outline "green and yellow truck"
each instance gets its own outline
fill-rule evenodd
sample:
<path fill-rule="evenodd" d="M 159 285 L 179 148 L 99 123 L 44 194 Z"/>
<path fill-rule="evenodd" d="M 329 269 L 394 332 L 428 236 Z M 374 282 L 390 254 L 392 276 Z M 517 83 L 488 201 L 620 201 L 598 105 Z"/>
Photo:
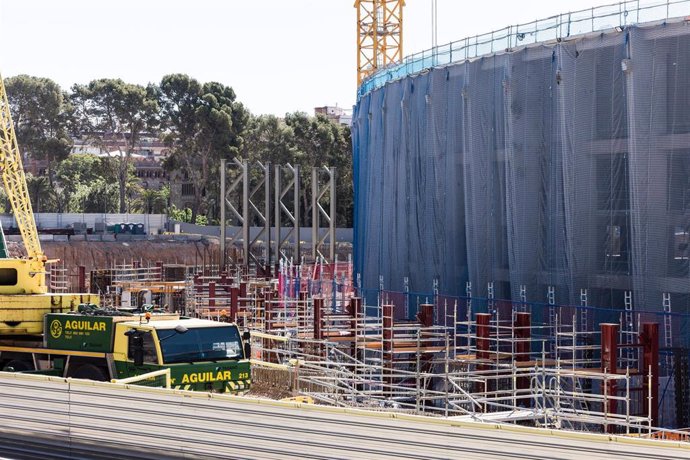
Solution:
<path fill-rule="evenodd" d="M 104 381 L 119 380 L 170 368 L 170 383 L 173 388 L 189 390 L 239 393 L 248 390 L 251 383 L 248 336 L 243 336 L 235 324 L 164 314 L 139 314 L 132 316 L 119 316 L 112 314 L 49 313 L 45 315 L 42 342 L 38 342 L 30 337 L 13 337 L 0 340 L 0 368 L 5 371 L 27 372 Z M 164 380 L 152 378 L 147 384 L 163 383 Z"/>

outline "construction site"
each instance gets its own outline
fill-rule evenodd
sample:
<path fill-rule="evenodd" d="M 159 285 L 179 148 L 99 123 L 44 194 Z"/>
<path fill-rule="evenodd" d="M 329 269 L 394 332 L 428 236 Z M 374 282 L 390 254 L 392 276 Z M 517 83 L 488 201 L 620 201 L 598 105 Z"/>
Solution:
<path fill-rule="evenodd" d="M 690 1 L 622 2 L 513 26 L 404 57 L 402 53 L 403 0 L 357 0 L 358 97 L 352 120 L 354 219 L 353 237 L 336 227 L 336 168 L 254 163 L 246 159 L 222 160 L 217 174 L 221 225 L 198 235 L 194 226 L 139 235 L 39 236 L 27 195 L 9 193 L 20 236 L 2 235 L 0 273 L 0 333 L 0 405 L 15 426 L 6 428 L 1 447 L 12 455 L 28 455 L 21 436 L 33 433 L 33 453 L 78 458 L 180 458 L 286 458 L 468 458 L 689 458 L 690 452 L 690 255 L 688 251 L 690 135 Z M 5 96 L 3 132 L 6 158 L 19 158 Z M 6 187 L 27 181 L 5 160 L 2 170 Z M 58 415 L 33 410 L 31 401 L 45 401 Z M 300 188 L 310 187 L 308 207 L 302 207 Z M 305 209 L 312 227 L 302 226 Z M 68 434 L 54 427 L 64 421 Z"/>

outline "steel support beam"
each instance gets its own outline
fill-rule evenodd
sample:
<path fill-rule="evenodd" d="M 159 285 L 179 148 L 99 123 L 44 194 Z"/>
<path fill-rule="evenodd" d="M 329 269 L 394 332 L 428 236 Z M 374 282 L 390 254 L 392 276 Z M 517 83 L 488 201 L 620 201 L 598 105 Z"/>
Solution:
<path fill-rule="evenodd" d="M 300 264 L 300 166 L 298 165 L 293 166 L 288 163 L 285 167 L 275 166 L 275 189 L 274 187 L 275 198 L 274 202 L 275 208 L 274 216 L 275 240 L 275 252 L 276 262 L 283 257 L 288 258 L 283 250 L 283 246 L 286 241 L 292 237 L 293 247 L 294 248 L 293 255 L 295 263 Z M 287 216 L 288 225 L 290 229 L 287 235 L 283 236 L 281 231 L 282 229 L 283 216 Z M 284 187 L 282 184 L 282 177 L 284 170 L 291 174 L 290 179 Z M 290 210 L 289 203 L 286 199 L 292 190 L 292 210 Z"/>
<path fill-rule="evenodd" d="M 234 158 L 233 162 L 239 169 L 240 173 L 229 186 L 226 182 L 227 167 L 226 160 L 221 160 L 220 181 L 221 199 L 220 260 L 221 270 L 227 266 L 227 243 L 236 241 L 241 233 L 244 256 L 244 264 L 248 265 L 253 261 L 260 270 L 266 269 L 261 261 L 251 253 L 251 249 L 261 237 L 265 237 L 266 265 L 270 264 L 270 164 L 257 163 L 262 173 L 258 184 L 250 189 L 250 164 L 245 160 Z M 240 229 L 228 239 L 226 232 L 227 219 L 226 214 L 226 209 L 230 209 L 234 218 L 239 224 Z M 255 238 L 251 240 L 250 229 L 254 218 L 263 224 L 263 228 Z M 259 208 L 255 198 L 263 187 L 263 212 Z M 241 183 L 241 192 L 238 190 Z"/>
<path fill-rule="evenodd" d="M 311 202 L 312 222 L 312 257 L 316 263 L 318 257 L 322 257 L 332 263 L 335 261 L 335 239 L 336 205 L 335 168 L 324 167 L 320 168 L 314 167 L 312 170 L 312 198 Z M 328 257 L 325 257 L 319 248 L 327 239 L 329 240 L 329 248 Z M 321 225 L 321 218 L 328 224 L 328 229 L 322 236 Z M 329 212 L 326 211 L 323 205 L 324 197 L 328 196 L 329 206 Z M 324 172 L 328 175 L 328 181 L 323 185 L 321 185 L 321 177 Z"/>

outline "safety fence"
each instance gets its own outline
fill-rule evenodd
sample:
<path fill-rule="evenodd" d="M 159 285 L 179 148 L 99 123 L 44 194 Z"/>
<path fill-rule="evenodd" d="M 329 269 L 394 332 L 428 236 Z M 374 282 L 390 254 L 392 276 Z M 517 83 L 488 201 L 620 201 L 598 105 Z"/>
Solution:
<path fill-rule="evenodd" d="M 622 28 L 634 24 L 661 20 L 688 15 L 690 11 L 690 0 L 647 1 L 630 0 L 557 15 L 522 24 L 513 25 L 487 33 L 469 37 L 407 56 L 402 63 L 392 65 L 379 71 L 362 83 L 358 90 L 358 98 L 382 86 L 388 82 L 437 66 L 474 58 L 501 51 L 508 51 L 520 46 L 553 40 L 559 40 L 604 29 Z"/>
<path fill-rule="evenodd" d="M 620 455 L 629 458 L 687 459 L 690 446 L 685 443 L 637 439 L 606 435 L 569 433 L 487 423 L 483 424 L 431 418 L 235 397 L 231 396 L 150 388 L 40 376 L 0 373 L 0 408 L 3 414 L 0 443 L 3 454 L 36 452 L 36 444 L 42 445 L 43 451 L 58 450 L 63 457 L 102 458 L 110 453 L 121 458 L 291 458 L 307 456 L 311 458 L 458 458 L 468 456 L 475 458 L 511 457 L 512 453 L 529 446 L 530 455 L 541 458 L 554 458 L 585 451 L 594 456 Z"/>

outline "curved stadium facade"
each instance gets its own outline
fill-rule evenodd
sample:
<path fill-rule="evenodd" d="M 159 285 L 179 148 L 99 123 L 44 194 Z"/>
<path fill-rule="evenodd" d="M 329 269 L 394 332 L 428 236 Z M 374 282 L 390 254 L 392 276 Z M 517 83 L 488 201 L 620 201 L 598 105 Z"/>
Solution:
<path fill-rule="evenodd" d="M 463 297 L 471 286 L 472 296 L 580 306 L 584 294 L 589 305 L 622 309 L 627 302 L 639 310 L 661 311 L 665 298 L 676 313 L 690 313 L 690 40 L 690 2 L 672 2 L 678 17 L 664 9 L 663 20 L 647 21 L 637 12 L 638 24 L 629 24 L 633 15 L 616 5 L 619 14 L 607 19 L 601 31 L 572 35 L 573 18 L 557 17 L 542 37 L 509 27 L 503 42 L 492 36 L 490 44 L 462 40 L 460 52 L 449 45 L 377 74 L 362 86 L 353 118 L 355 169 L 355 265 L 363 291 L 378 291 L 381 285 L 393 291 L 431 292 L 436 287 L 440 293 Z"/>

